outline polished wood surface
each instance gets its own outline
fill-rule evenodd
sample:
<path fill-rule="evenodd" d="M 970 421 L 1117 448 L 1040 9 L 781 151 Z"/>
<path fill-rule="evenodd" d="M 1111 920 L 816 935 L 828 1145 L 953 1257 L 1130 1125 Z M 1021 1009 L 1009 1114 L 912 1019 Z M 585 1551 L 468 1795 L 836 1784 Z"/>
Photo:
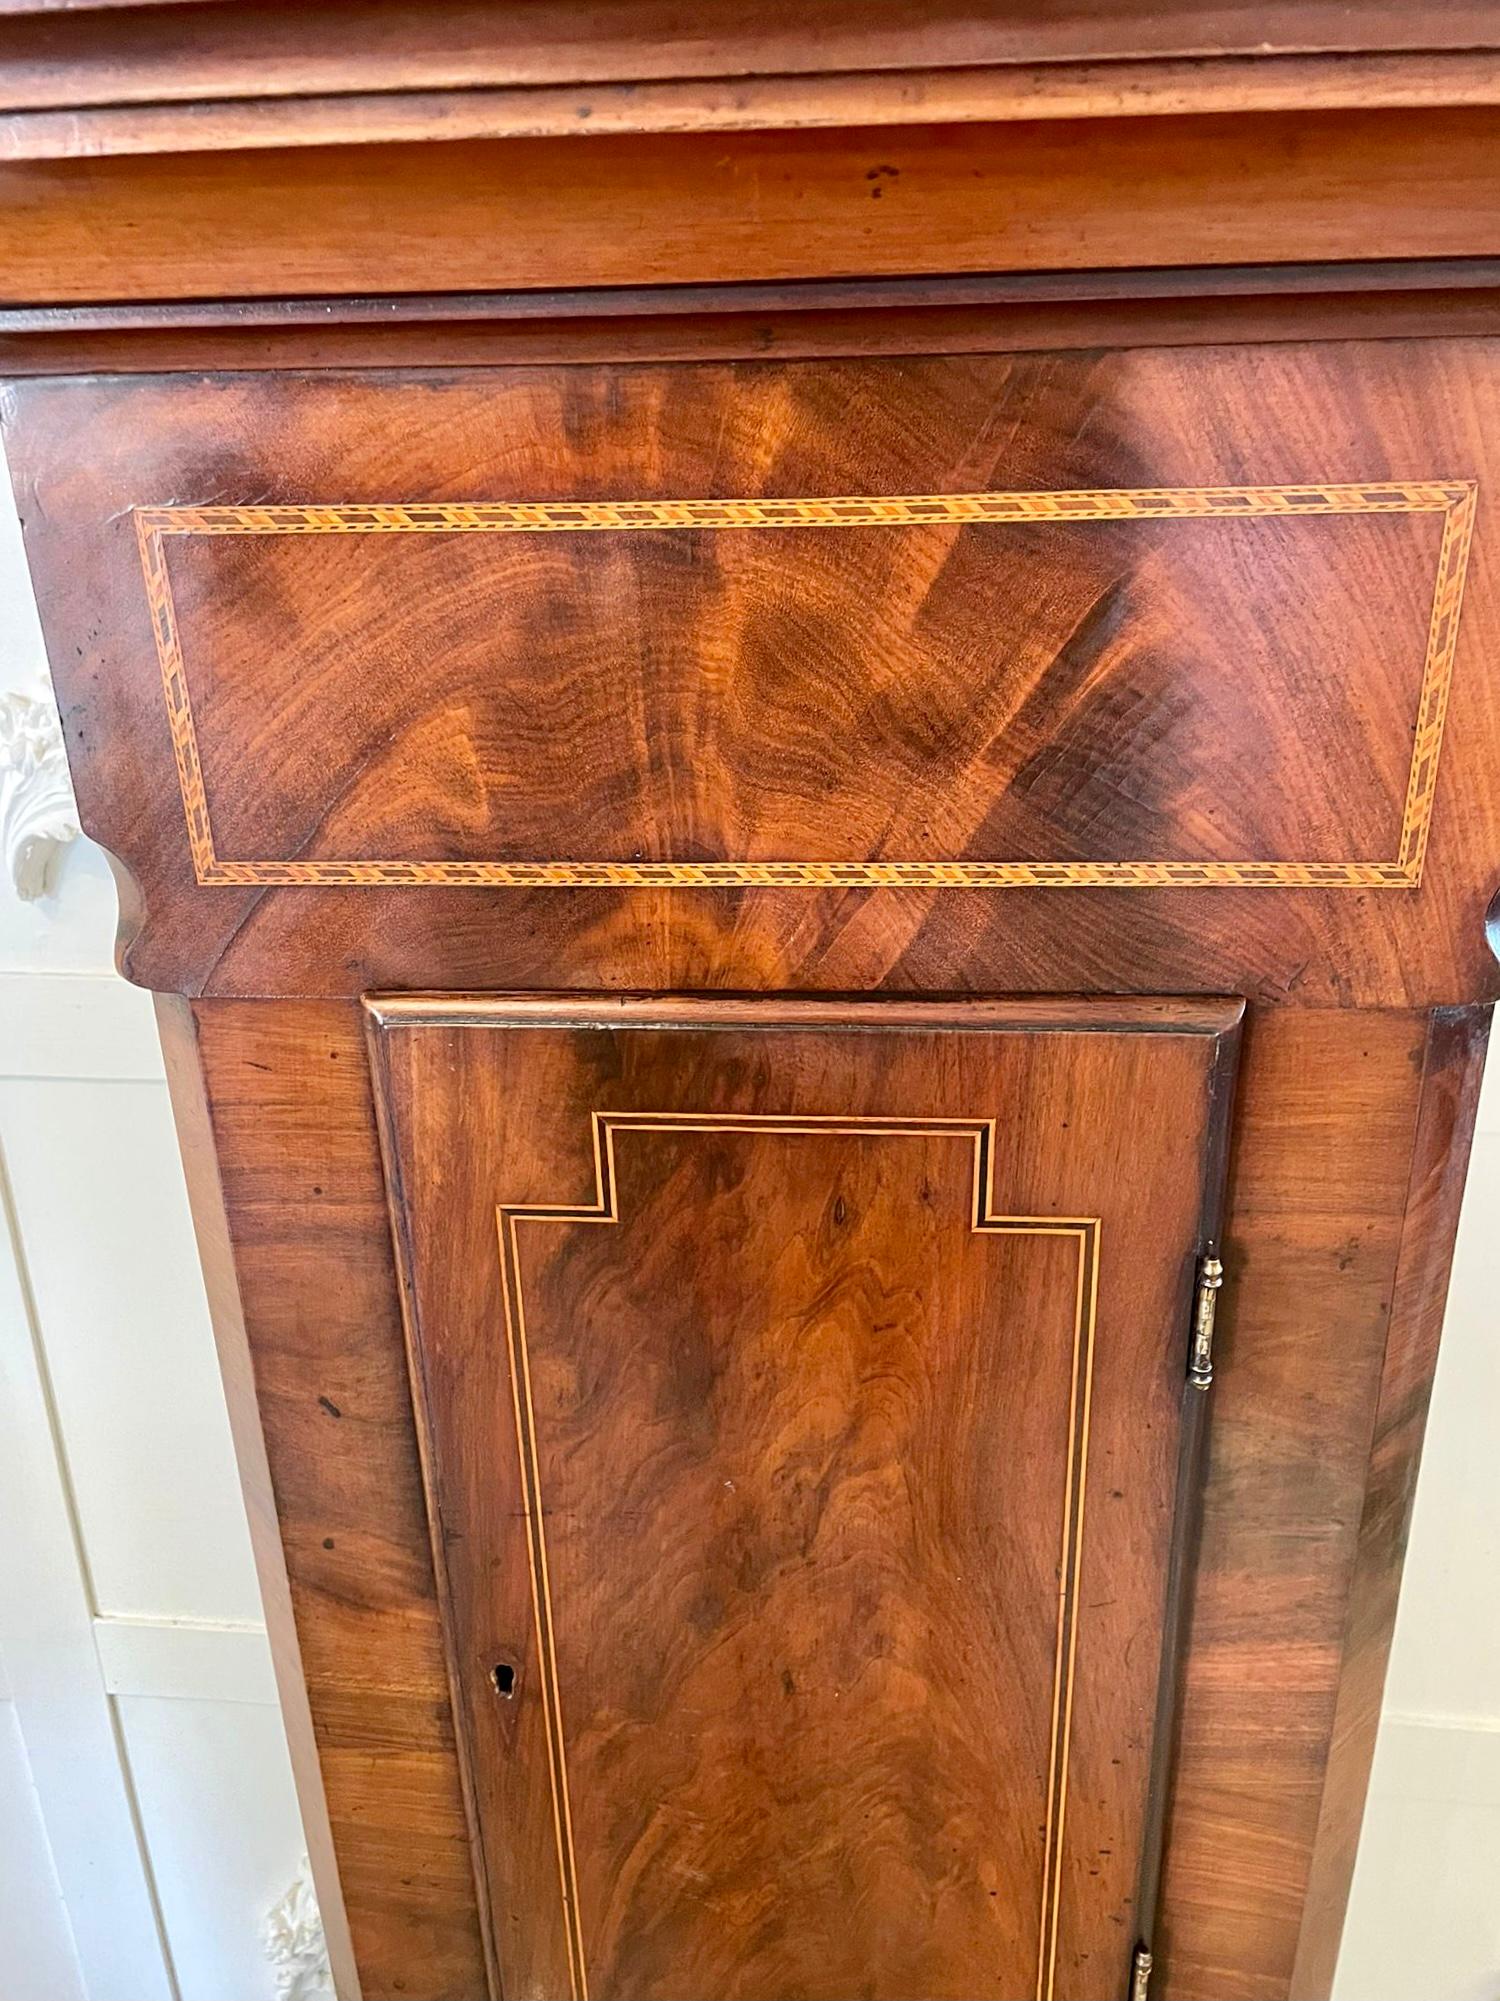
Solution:
<path fill-rule="evenodd" d="M 170 10 L 118 0 L 108 8 L 0 7 L 0 153 L 13 160 L 210 151 L 624 132 L 786 129 L 1357 108 L 1495 104 L 1500 93 L 1494 10 L 1480 3 L 1421 12 L 1394 0 L 1350 10 L 1311 0 L 1258 7 L 1109 4 L 1040 11 L 1022 5 L 978 9 L 940 0 L 877 9 L 823 0 L 815 35 L 775 4 L 709 0 L 685 14 L 656 0 L 557 0 L 501 10 L 472 0 L 431 0 L 418 12 L 393 0 L 337 0 L 315 11 L 265 0 L 175 0 Z"/>
<path fill-rule="evenodd" d="M 630 1996 L 1084 1996 L 1121 1989 L 1144 1918 L 1135 1908 L 1182 1421 L 1205 1407 L 1185 1376 L 1195 1255 L 1215 1233 L 1237 1007 L 1087 1009 L 911 1007 L 906 1027 L 876 1028 L 877 1008 L 806 1007 L 796 1028 L 777 1004 L 679 1004 L 676 1025 L 599 1027 L 599 1008 L 510 1010 L 439 999 L 374 1016 L 395 1231 L 408 1270 L 412 1362 L 453 1677 L 504 1991 Z"/>
<path fill-rule="evenodd" d="M 1150 883 L 1417 887 L 1427 846 L 1475 507 L 1473 482 L 940 494 L 824 498 L 825 473 L 810 497 L 142 508 L 135 513 L 196 877 L 204 886 L 388 883 L 779 885 L 1052 886 Z M 647 378 L 628 385 L 668 439 L 711 428 L 724 463 L 791 399 L 790 427 L 836 434 L 835 415 L 858 393 L 880 397 L 894 427 L 948 397 L 950 369 L 926 381 L 908 364 L 897 395 L 885 371 L 824 368 L 816 377 L 723 371 L 692 379 Z M 553 408 L 491 406 L 492 423 L 550 436 L 596 388 L 572 376 Z M 253 791 L 236 785 L 270 712 L 286 748 Z M 1315 654 L 1323 693 L 1295 739 L 1284 728 L 1308 676 Z M 1262 745 L 1261 784 L 1251 792 L 1233 781 L 1248 740 Z M 989 402 L 1009 371 L 970 366 L 974 404 Z M 1296 785 L 1307 756 L 1336 776 L 1325 796 Z M 1260 654 L 1267 624 L 1288 632 L 1281 657 Z M 579 438 L 580 461 L 599 455 L 591 431 Z"/>
<path fill-rule="evenodd" d="M 1390 1316 L 1413 1148 L 1427 1088 L 1425 1016 L 1290 1009 L 1254 1013 L 1248 1026 L 1229 1202 L 1221 1348 L 1157 1952 L 1157 1989 L 1179 2001 L 1262 2001 L 1319 1990 L 1291 1985 L 1321 1815 L 1338 1809 L 1357 1820 L 1364 1780 L 1332 1757 L 1347 1628 L 1355 1613 L 1388 1639 L 1390 1572 L 1355 1562 L 1383 1378 L 1410 1342 L 1409 1320 Z M 485 1983 L 466 1837 L 360 1010 L 350 1002 L 217 1002 L 193 1008 L 277 1504 L 345 1896 L 366 1995 L 469 2001 Z M 1347 1856 L 1336 1880 L 1304 1949 L 1321 1951 L 1347 1891 Z M 1465 1058 L 1454 1075 L 1474 1090 L 1482 1009 L 1467 1012 Z"/>
<path fill-rule="evenodd" d="M 80 307 L 0 306 L 0 365 L 9 377 L 240 370 L 286 373 L 338 370 L 605 362 L 982 354 L 1318 341 L 1493 337 L 1500 332 L 1500 260 L 1481 258 L 1307 266 L 1261 266 L 1214 271 L 1000 273 L 960 277 L 573 289 L 428 296 L 128 303 Z"/>
<path fill-rule="evenodd" d="M 286 0 L 59 0 L 51 5 L 8 0 L 0 10 L 0 105 L 12 110 L 184 102 L 204 107 L 226 100 L 626 82 L 678 78 L 871 72 L 1161 59 L 1275 58 L 1308 54 L 1464 52 L 1500 46 L 1494 6 L 1483 0 L 1447 0 L 1441 9 L 1415 10 L 1407 0 L 1365 0 L 1357 12 L 1330 0 L 1077 0 L 1064 11 L 1005 1 L 979 9 L 956 0 L 917 0 L 875 11 L 856 0 L 820 0 L 815 21 L 790 17 L 777 0 L 703 0 L 686 15 L 667 0 L 537 0 L 499 12 L 489 0 L 430 0 L 418 10 L 400 0 L 327 0 L 315 13 Z"/>
<path fill-rule="evenodd" d="M 857 273 L 979 272 L 1500 254 L 1500 106 L 1403 109 L 920 126 L 499 140 L 0 162 L 0 302 L 202 298 L 810 278 Z"/>
<path fill-rule="evenodd" d="M 302 1831 L 317 1884 L 322 1933 L 335 1986 L 341 1994 L 359 1992 L 359 1970 L 340 1886 L 335 1839 L 320 1771 L 318 1738 L 305 1677 L 266 1434 L 256 1396 L 256 1362 L 246 1320 L 239 1266 L 228 1217 L 215 1128 L 191 1008 L 179 996 L 159 995 L 156 1010 L 168 1085 L 185 1170 L 195 1236 L 206 1288 L 280 1704 L 301 1809 Z"/>
<path fill-rule="evenodd" d="M 177 990 L 247 994 L 467 985 L 979 990 L 1088 989 L 1237 990 L 1273 1002 L 1450 1004 L 1495 991 L 1484 921 L 1500 850 L 1497 693 L 1483 663 L 1499 627 L 1486 500 L 1497 446 L 1483 415 L 1499 387 L 1489 344 L 1351 342 L 1053 355 L 472 371 L 464 375 L 23 383 L 14 460 L 29 550 L 50 627 L 84 819 L 140 884 L 148 917 L 125 947 L 132 977 Z M 863 525 L 795 525 L 835 496 L 862 496 Z M 667 503 L 717 496 L 745 504 L 703 518 Z"/>
<path fill-rule="evenodd" d="M 978 1619 L 972 1685 L 953 1573 L 988 1519 L 965 1483 L 1003 1426 L 1057 1474 L 1059 1442 L 933 1304 L 967 1302 L 1023 1377 L 1056 1383 L 1057 1248 L 966 1227 L 947 1140 L 647 1131 L 619 1137 L 619 1221 L 516 1222 L 535 1331 L 544 1534 L 563 1589 L 553 1651 L 579 1790 L 577 1924 L 560 1923 L 555 1840 L 507 1845 L 499 1803 L 539 1815 L 538 1676 L 509 1615 L 531 1538 L 517 1518 L 510 1396 L 412 1396 L 387 1198 L 394 1192 L 418 1369 L 505 1362 L 503 1264 L 476 1251 L 483 1205 L 592 1203 L 587 1114 L 649 1076 L 658 1110 L 778 1110 L 777 1093 L 837 1079 L 847 1106 L 897 1086 L 918 1117 L 984 1078 L 1022 1083 L 1011 1168 L 1042 1192 L 1099 1184 L 1143 1299 L 1185 1251 L 1185 1120 L 1130 1082 L 1168 1077 L 1206 995 L 1249 999 L 1226 1204 L 1220 1357 L 1205 1459 L 1123 1431 L 1126 1350 L 1152 1398 L 1149 1312 L 1114 1350 L 1122 1600 L 1082 1589 L 1076 1744 L 1092 1746 L 1059 1902 L 1059 1991 L 1121 1990 L 1127 1908 L 1154 1946 L 1150 2001 L 1318 2001 L 1337 1955 L 1488 1010 L 1500 851 L 1494 428 L 1500 332 L 1497 6 L 1163 5 L 749 4 L 550 0 L 329 7 L 0 3 L 0 342 L 6 434 L 86 827 L 120 860 L 123 966 L 157 990 L 246 1483 L 261 1526 L 260 1555 L 341 1996 L 477 2001 L 521 1933 L 540 1995 L 600 1966 L 604 1992 L 988 1992 L 1016 1985 L 973 1889 L 984 1856 L 1036 1877 L 1021 1820 L 977 1813 L 982 1786 L 1034 1771 L 1036 1620 Z M 873 1666 L 826 1611 L 857 1573 L 773 1563 L 780 1447 L 836 1469 L 816 1522 L 847 1537 L 893 1645 Z M 738 1593 L 771 1576 L 760 1635 L 813 1669 L 761 1705 L 754 1635 L 689 1584 L 714 1566 Z M 1026 1122 L 1086 1081 L 1094 1125 L 1143 1167 L 1110 1186 L 1076 1126 Z M 1041 1508 L 1015 1514 L 987 1576 L 1042 1593 Z M 900 1512 L 855 1506 L 914 1452 L 932 1474 Z M 1136 1607 L 1147 1645 L 1096 1675 L 1088 1642 Z M 383 1173 L 362 997 L 375 991 L 390 1163 Z M 680 501 L 803 508 L 790 524 L 660 512 Z M 608 1391 L 590 1400 L 579 1336 L 608 1308 Z M 688 1812 L 642 1838 L 638 1803 L 678 1772 Z M 714 1783 L 688 1720 L 705 1690 L 728 1777 Z M 867 1364 L 889 1337 L 908 1392 L 876 1396 Z M 885 1817 L 843 1846 L 864 1772 Z M 872 1696 L 862 1737 L 830 1695 L 847 1681 Z M 940 1781 L 962 1808 L 958 1856 L 937 1831 Z M 725 1386 L 712 1437 L 687 1385 Z M 800 1402 L 752 1373 L 771 1345 Z M 775 1337 L 824 1314 L 836 1343 Z M 814 525 L 830 499 L 876 514 Z"/>
<path fill-rule="evenodd" d="M 190 103 L 103 105 L 0 113 L 0 158 L 19 160 L 297 148 L 312 146 L 647 133 L 716 132 L 942 125 L 1341 109 L 1444 109 L 1500 103 L 1500 54 L 1488 50 L 1426 51 L 1419 66 L 1405 54 L 1280 56 L 1039 63 L 913 71 L 864 69 L 805 77 L 674 79 L 664 81 L 283 96 Z"/>
<path fill-rule="evenodd" d="M 384 1187 L 358 1006 L 252 1005 L 192 1010 L 195 1039 L 171 1038 L 179 1091 L 193 1089 L 189 1063 L 197 1063 L 219 1165 L 200 1149 L 188 1157 L 199 1213 L 221 1206 L 239 1285 L 226 1331 L 222 1294 L 210 1295 L 222 1350 L 242 1315 L 250 1366 L 227 1379 L 239 1421 L 262 1427 L 339 1877 L 319 1893 L 344 1905 L 365 2001 L 473 2001 L 487 1990 L 408 1384 Z"/>
<path fill-rule="evenodd" d="M 1424 1430 L 1489 1028 L 1485 1010 L 1442 1010 L 1429 1017 L 1423 1060 L 1422 1087 L 1380 1385 L 1370 1441 L 1368 1471 L 1343 1636 L 1339 1692 L 1291 1984 L 1293 1992 L 1319 1994 L 1331 1989 L 1376 1736 Z"/>
<path fill-rule="evenodd" d="M 1441 1261 L 1444 1241 L 1408 1212 L 1413 1156 L 1477 1090 L 1489 1010 L 1473 1009 L 1458 1018 L 1290 1010 L 1254 1016 L 1247 1024 L 1228 1198 L 1222 1370 L 1216 1389 L 1202 1543 L 1188 1644 L 1182 1738 L 1166 1848 L 1162 1949 L 1172 2001 L 1258 2001 L 1327 1994 L 1353 1859 L 1341 1826 L 1330 1851 L 1319 1840 L 1362 1811 L 1366 1769 L 1337 1737 L 1351 1687 L 1379 1685 L 1392 1620 L 1395 1575 L 1376 1553 L 1395 1482 L 1409 1495 L 1420 1406 L 1378 1473 L 1371 1459 L 1372 1436 L 1409 1393 L 1408 1358 L 1430 1342 L 1433 1292 L 1398 1279 L 1412 1253 Z M 1467 1148 L 1460 1128 L 1449 1172 L 1457 1188 Z"/>

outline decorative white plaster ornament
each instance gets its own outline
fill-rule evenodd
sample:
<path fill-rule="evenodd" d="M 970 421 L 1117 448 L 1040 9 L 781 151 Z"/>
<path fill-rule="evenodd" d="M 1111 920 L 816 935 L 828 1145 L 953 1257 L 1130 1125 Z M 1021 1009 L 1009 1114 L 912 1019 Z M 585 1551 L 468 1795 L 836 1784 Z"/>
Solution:
<path fill-rule="evenodd" d="M 47 892 L 54 859 L 80 832 L 57 711 L 50 701 L 14 692 L 0 694 L 0 855 L 14 888 L 23 900 L 33 901 Z"/>
<path fill-rule="evenodd" d="M 322 1924 L 308 1861 L 304 1856 L 296 1877 L 282 1898 L 268 1912 L 262 1924 L 262 1938 L 266 1957 L 273 1968 L 279 2001 L 336 2001 Z"/>

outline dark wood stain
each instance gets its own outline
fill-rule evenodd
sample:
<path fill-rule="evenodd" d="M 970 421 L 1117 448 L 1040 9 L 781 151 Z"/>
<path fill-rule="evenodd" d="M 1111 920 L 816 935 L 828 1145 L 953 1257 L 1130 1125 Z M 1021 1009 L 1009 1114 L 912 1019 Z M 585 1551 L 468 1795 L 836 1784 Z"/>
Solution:
<path fill-rule="evenodd" d="M 435 1001 L 377 1014 L 376 1049 L 433 1521 L 441 1525 L 453 1677 L 504 1985 L 603 1996 L 1081 1996 L 1120 1988 L 1143 1917 L 1133 1903 L 1150 1769 L 1182 1419 L 1202 1403 L 1183 1381 L 1193 1257 L 1215 1218 L 1235 1009 L 1213 1005 L 1091 1029 L 1088 1010 L 925 1011 L 908 1027 L 854 1026 L 836 1002 L 792 1028 L 700 1002 L 671 1027 L 576 1028 L 559 1000 L 554 1023 L 483 1022 L 484 1004 Z M 522 1655 L 530 1664 L 530 1712 L 497 1711 L 485 1662 Z"/>
<path fill-rule="evenodd" d="M 1063 1616 L 1078 1653 L 1054 1988 L 1059 1997 L 1122 1993 L 1135 1939 L 1151 1940 L 1153 2001 L 1317 2001 L 1330 1987 L 1363 1799 L 1496 966 L 1500 442 L 1500 17 L 1494 4 L 1013 4 L 608 0 L 62 6 L 24 0 L 0 20 L 0 343 L 7 441 L 85 825 L 119 861 L 122 966 L 158 1009 L 309 1835 L 341 1996 L 432 2001 L 572 1993 L 774 2001 L 1035 1993 L 1048 1790 L 1074 1242 L 974 1227 L 969 1137 L 873 1131 L 879 1119 L 995 1118 L 994 1185 L 1004 1205 L 1103 1219 L 1084 1565 Z M 1397 852 L 1444 520 L 1424 511 L 784 530 L 163 538 L 218 856 L 301 863 L 577 860 L 1331 864 L 1345 878 L 1229 886 L 525 886 L 198 880 L 133 510 L 1298 487 L 1477 481 L 1476 521 L 1441 744 L 1416 748 L 1427 848 L 1399 885 L 1346 875 Z M 1214 1236 L 1227 1265 L 1213 1392 L 1184 1391 L 1177 1342 L 1195 1251 Z M 524 1288 L 532 1379 L 517 1457 L 505 1281 Z M 601 1227 L 591 1114 L 696 1114 L 618 1135 Z M 793 1108 L 867 1122 L 790 1137 L 753 1120 Z M 545 1552 L 556 1620 L 538 1643 L 529 1569 Z M 572 1860 L 560 1871 L 553 1773 L 570 1778 Z M 1233 1116 L 1228 1081 L 1239 1001 L 1249 1001 Z"/>
<path fill-rule="evenodd" d="M 1372 861 L 1398 853 L 1441 530 L 1439 515 L 1373 511 L 1328 517 L 526 535 L 171 535 L 165 545 L 217 852 L 241 861 Z M 1495 726 L 1483 663 L 1499 620 L 1482 536 L 1467 576 L 1422 887 L 1010 888 L 980 895 L 842 888 L 548 889 L 196 886 L 131 510 L 145 501 L 440 502 L 1218 487 L 1274 474 L 1278 483 L 1498 477 L 1482 412 L 1499 388 L 1488 346 L 1356 341 L 1255 348 L 421 372 L 22 384 L 13 460 L 71 717 L 87 736 L 74 755 L 85 821 L 151 889 L 148 925 L 126 943 L 133 977 L 194 993 L 344 992 L 422 985 L 954 991 L 1047 990 L 1241 991 L 1269 1002 L 1427 1006 L 1491 993 L 1498 976 L 1483 931 L 1500 831 L 1486 776 Z M 149 810 L 134 806 L 120 740 L 150 772 Z"/>

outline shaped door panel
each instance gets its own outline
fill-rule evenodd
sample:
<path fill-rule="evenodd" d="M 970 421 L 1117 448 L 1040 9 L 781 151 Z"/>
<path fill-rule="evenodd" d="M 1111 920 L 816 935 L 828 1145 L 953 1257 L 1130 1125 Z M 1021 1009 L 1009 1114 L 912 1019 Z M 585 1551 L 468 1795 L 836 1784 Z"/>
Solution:
<path fill-rule="evenodd" d="M 401 1000 L 373 1005 L 393 1209 L 406 1270 L 411 1356 L 471 1812 L 504 1993 L 626 2001 L 965 2001 L 1122 1992 L 1153 1872 L 1151 1795 L 1165 1754 L 1162 1675 L 1184 1430 L 1186 1348 L 1195 1260 L 1212 1228 L 1237 1007 L 1219 1003 L 937 1005 Z"/>

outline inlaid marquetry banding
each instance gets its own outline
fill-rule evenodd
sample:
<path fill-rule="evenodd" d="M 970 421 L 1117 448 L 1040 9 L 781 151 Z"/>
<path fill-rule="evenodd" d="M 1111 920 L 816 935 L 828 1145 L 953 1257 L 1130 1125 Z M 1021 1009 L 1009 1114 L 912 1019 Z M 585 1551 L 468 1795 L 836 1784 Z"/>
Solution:
<path fill-rule="evenodd" d="M 596 1199 L 585 1205 L 500 1206 L 496 1209 L 509 1366 L 544 1714 L 562 1909 L 573 2001 L 588 2001 L 588 1973 L 579 1897 L 536 1422 L 534 1413 L 518 1225 L 541 1223 L 613 1223 L 617 1221 L 616 1135 L 650 1133 L 958 1138 L 973 1150 L 973 1231 L 1070 1238 L 1078 1246 L 1065 1479 L 1062 1493 L 1058 1597 L 1036 1977 L 1037 2001 L 1053 2001 L 1063 1866 L 1098 1284 L 1100 1219 L 998 1215 L 994 1210 L 995 1121 L 991 1120 L 684 1113 L 594 1113 L 592 1120 Z"/>
<path fill-rule="evenodd" d="M 141 508 L 134 511 L 195 877 L 202 886 L 405 886 L 770 888 L 787 887 L 1235 887 L 1413 889 L 1421 882 L 1430 828 L 1477 491 L 1475 482 L 1458 480 L 928 495 L 470 503 L 318 504 Z M 529 534 L 689 530 L 738 531 L 1083 521 L 1214 519 L 1439 513 L 1444 521 L 1397 853 L 1389 859 L 1316 860 L 1282 859 L 1059 861 L 997 860 L 673 860 L 231 859 L 216 849 L 166 556 L 168 537 L 436 534 Z"/>

